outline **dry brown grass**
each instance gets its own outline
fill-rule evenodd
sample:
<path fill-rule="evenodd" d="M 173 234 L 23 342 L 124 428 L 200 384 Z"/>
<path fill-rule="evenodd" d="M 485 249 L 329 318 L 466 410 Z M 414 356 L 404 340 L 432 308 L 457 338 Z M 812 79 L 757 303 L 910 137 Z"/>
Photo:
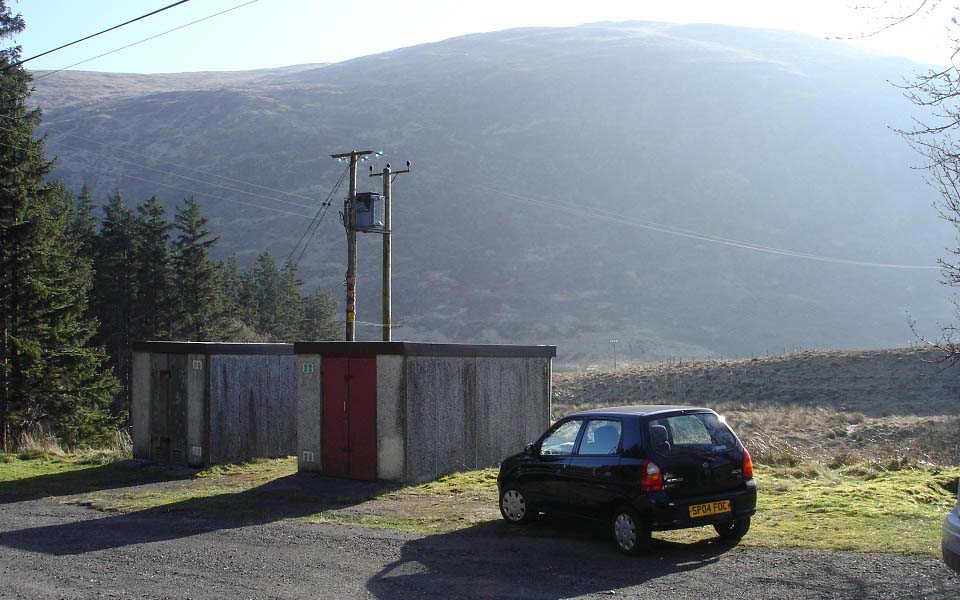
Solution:
<path fill-rule="evenodd" d="M 960 368 L 934 362 L 934 354 L 907 349 L 856 352 L 805 352 L 762 359 L 645 365 L 610 373 L 560 373 L 554 375 L 554 418 L 584 408 L 636 404 L 686 404 L 710 407 L 725 415 L 758 462 L 789 467 L 813 459 L 840 465 L 860 462 L 919 461 L 955 465 L 960 462 Z"/>
<path fill-rule="evenodd" d="M 41 425 L 36 425 L 21 432 L 17 438 L 14 450 L 18 457 L 24 460 L 36 458 L 42 458 L 59 457 L 65 454 L 56 436 L 49 432 Z"/>

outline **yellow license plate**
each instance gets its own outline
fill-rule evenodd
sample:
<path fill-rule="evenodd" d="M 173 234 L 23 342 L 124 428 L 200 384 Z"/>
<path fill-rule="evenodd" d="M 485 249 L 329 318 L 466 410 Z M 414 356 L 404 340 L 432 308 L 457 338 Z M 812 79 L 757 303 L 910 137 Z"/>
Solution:
<path fill-rule="evenodd" d="M 730 500 L 724 500 L 722 501 L 718 501 L 700 504 L 692 505 L 688 507 L 690 518 L 696 518 L 731 512 L 731 505 Z"/>

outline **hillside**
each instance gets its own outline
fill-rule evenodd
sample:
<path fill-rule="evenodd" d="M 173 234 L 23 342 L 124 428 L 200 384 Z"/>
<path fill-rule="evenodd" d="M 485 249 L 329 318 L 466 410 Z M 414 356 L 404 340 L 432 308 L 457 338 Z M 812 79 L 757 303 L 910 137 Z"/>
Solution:
<path fill-rule="evenodd" d="M 718 360 L 698 362 L 667 362 L 638 366 L 614 372 L 554 373 L 554 416 L 560 416 L 576 409 L 631 404 L 686 404 L 710 407 L 725 415 L 748 445 L 761 452 L 783 453 L 803 457 L 835 457 L 844 453 L 930 459 L 947 464 L 960 463 L 960 382 L 957 377 L 960 366 L 939 362 L 937 353 L 906 348 L 868 351 L 801 352 L 747 360 Z"/>
<path fill-rule="evenodd" d="M 327 155 L 353 148 L 382 148 L 394 162 L 413 160 L 414 172 L 396 183 L 394 287 L 396 336 L 412 340 L 559 344 L 559 363 L 582 366 L 609 354 L 608 339 L 617 338 L 624 358 L 647 362 L 670 356 L 747 356 L 791 348 L 883 347 L 910 344 L 909 316 L 926 332 L 952 317 L 934 270 L 877 267 L 871 263 L 932 266 L 952 239 L 931 208 L 931 193 L 913 167 L 919 159 L 887 126 L 908 125 L 912 107 L 889 83 L 921 67 L 798 34 L 718 26 L 645 23 L 604 23 L 571 28 L 525 29 L 467 36 L 338 63 L 249 72 L 158 75 L 60 73 L 37 80 L 35 99 L 44 110 L 49 153 L 57 158 L 56 175 L 75 189 L 86 182 L 101 198 L 118 186 L 133 203 L 157 193 L 168 207 L 195 193 L 222 239 L 220 251 L 248 262 L 265 249 L 284 259 L 343 168 Z M 300 265 L 304 280 L 341 296 L 345 251 L 343 231 L 332 211 Z M 360 251 L 359 320 L 374 321 L 379 313 L 379 239 L 363 235 Z M 377 338 L 377 328 L 361 327 L 362 338 Z M 797 258 L 793 252 L 811 253 L 827 260 Z M 377 182 L 361 176 L 361 191 Z"/>

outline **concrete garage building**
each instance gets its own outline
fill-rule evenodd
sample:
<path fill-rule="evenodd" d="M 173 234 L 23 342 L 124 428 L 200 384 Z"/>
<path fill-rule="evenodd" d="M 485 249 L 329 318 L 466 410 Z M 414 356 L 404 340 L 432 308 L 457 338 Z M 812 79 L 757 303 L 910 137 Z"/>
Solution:
<path fill-rule="evenodd" d="M 354 479 L 378 479 L 409 482 L 424 481 L 446 473 L 495 465 L 507 455 L 520 451 L 549 425 L 551 404 L 551 360 L 556 354 L 556 346 L 465 345 L 400 342 L 299 342 L 295 344 L 298 366 L 298 469 Z"/>
<path fill-rule="evenodd" d="M 259 457 L 282 457 L 296 454 L 296 389 L 297 367 L 292 344 L 247 344 L 188 342 L 141 342 L 133 344 L 132 419 L 134 458 L 173 464 L 196 466 L 243 461 Z"/>

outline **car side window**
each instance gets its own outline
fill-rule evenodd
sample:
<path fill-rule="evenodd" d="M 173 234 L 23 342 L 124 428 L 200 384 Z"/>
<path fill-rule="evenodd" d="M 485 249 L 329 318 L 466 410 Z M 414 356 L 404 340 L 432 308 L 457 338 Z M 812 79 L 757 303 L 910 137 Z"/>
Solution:
<path fill-rule="evenodd" d="M 621 421 L 605 419 L 597 419 L 588 421 L 577 455 L 616 455 L 619 449 L 622 431 Z"/>
<path fill-rule="evenodd" d="M 546 436 L 541 444 L 540 455 L 572 455 L 576 440 L 583 422 L 578 419 L 574 419 L 563 423 Z"/>

